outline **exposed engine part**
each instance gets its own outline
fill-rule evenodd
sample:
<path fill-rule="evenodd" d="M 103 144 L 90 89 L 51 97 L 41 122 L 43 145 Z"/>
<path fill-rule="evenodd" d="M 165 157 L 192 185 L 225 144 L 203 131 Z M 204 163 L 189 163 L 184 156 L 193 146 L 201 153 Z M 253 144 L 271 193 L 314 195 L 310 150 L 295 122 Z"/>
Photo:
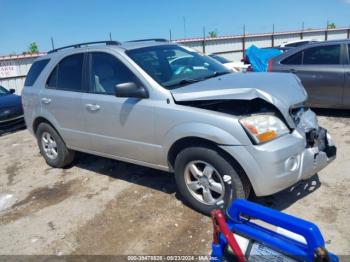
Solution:
<path fill-rule="evenodd" d="M 318 129 L 314 129 L 306 133 L 307 147 L 311 148 L 312 147 L 318 147 L 319 151 L 324 151 L 327 155 L 327 157 L 331 157 L 335 155 L 336 155 L 336 148 L 334 145 L 330 145 L 328 141 L 327 132 L 327 130 L 323 128 L 319 127 Z"/>
<path fill-rule="evenodd" d="M 304 107 L 300 107 L 291 110 L 291 115 L 294 120 L 295 124 L 298 128 L 300 130 L 301 130 L 306 133 L 314 129 L 317 129 L 319 125 L 318 124 L 317 117 L 315 113 L 311 110 L 308 108 Z"/>
<path fill-rule="evenodd" d="M 257 98 L 252 100 L 212 100 L 198 101 L 194 101 L 176 102 L 178 104 L 200 108 L 228 114 L 238 116 L 243 116 L 255 114 L 268 113 L 275 115 L 284 121 L 284 119 L 282 115 L 277 108 L 273 105 L 260 98 Z"/>

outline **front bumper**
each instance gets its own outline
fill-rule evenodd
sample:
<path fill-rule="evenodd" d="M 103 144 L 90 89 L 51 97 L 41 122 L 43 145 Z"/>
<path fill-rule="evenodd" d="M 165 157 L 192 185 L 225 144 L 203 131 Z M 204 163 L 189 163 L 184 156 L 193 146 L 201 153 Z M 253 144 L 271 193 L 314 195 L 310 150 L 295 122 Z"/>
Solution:
<path fill-rule="evenodd" d="M 239 162 L 249 178 L 257 196 L 271 195 L 289 187 L 301 180 L 307 179 L 321 170 L 336 158 L 336 149 L 330 136 L 324 129 L 320 128 L 316 130 L 319 136 L 312 146 L 308 141 L 306 135 L 302 130 L 296 129 L 290 134 L 281 137 L 273 141 L 260 145 L 238 146 L 221 146 L 221 148 L 228 152 Z"/>
<path fill-rule="evenodd" d="M 15 127 L 21 127 L 25 126 L 24 115 L 20 115 L 9 119 L 4 120 L 0 120 L 0 130 L 2 130 Z"/>

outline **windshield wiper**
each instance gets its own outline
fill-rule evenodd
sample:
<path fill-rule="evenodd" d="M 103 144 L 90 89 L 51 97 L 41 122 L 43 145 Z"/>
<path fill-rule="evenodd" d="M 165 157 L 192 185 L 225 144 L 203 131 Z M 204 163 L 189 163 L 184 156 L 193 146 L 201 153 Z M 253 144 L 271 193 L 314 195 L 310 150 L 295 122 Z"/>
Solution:
<path fill-rule="evenodd" d="M 171 87 L 178 86 L 182 85 L 182 86 L 193 83 L 201 81 L 201 79 L 184 79 L 180 81 L 173 84 L 167 85 L 163 85 L 166 87 Z"/>
<path fill-rule="evenodd" d="M 199 82 L 210 78 L 217 77 L 223 75 L 231 73 L 229 71 L 225 71 L 217 72 L 217 71 L 210 75 L 202 78 L 196 79 L 184 79 L 176 83 L 167 85 L 163 85 L 166 87 L 183 86 L 187 85 L 188 84 Z"/>

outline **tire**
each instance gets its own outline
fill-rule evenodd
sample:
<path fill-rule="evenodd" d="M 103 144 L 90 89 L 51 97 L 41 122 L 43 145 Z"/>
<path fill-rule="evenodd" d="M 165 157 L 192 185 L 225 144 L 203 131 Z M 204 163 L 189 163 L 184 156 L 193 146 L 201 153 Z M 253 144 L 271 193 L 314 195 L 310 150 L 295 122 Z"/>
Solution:
<path fill-rule="evenodd" d="M 41 155 L 43 156 L 49 166 L 56 168 L 61 168 L 65 167 L 73 162 L 75 156 L 75 152 L 67 148 L 63 140 L 54 128 L 50 125 L 46 123 L 41 123 L 38 127 L 36 134 L 36 136 Z"/>
<path fill-rule="evenodd" d="M 196 210 L 204 214 L 209 215 L 212 210 L 218 208 L 225 210 L 234 199 L 241 198 L 246 199 L 249 195 L 251 186 L 244 174 L 240 176 L 242 171 L 228 160 L 221 152 L 213 148 L 202 146 L 194 146 L 185 149 L 178 154 L 175 161 L 175 178 L 178 189 L 186 202 Z M 210 191 L 211 199 L 208 193 L 208 189 Z M 221 189 L 219 188 L 220 183 Z"/>

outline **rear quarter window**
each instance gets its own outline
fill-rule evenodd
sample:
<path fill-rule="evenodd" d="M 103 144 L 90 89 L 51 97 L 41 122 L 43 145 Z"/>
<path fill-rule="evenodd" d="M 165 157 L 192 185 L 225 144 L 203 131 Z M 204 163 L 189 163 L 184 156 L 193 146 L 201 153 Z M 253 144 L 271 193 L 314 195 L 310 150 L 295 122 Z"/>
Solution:
<path fill-rule="evenodd" d="M 33 63 L 27 75 L 24 86 L 32 86 L 35 82 L 38 77 L 50 60 L 51 59 L 42 59 L 44 60 L 40 60 Z"/>
<path fill-rule="evenodd" d="M 281 61 L 281 64 L 290 65 L 301 65 L 302 63 L 302 52 L 298 52 L 298 53 L 292 55 L 288 57 Z"/>

